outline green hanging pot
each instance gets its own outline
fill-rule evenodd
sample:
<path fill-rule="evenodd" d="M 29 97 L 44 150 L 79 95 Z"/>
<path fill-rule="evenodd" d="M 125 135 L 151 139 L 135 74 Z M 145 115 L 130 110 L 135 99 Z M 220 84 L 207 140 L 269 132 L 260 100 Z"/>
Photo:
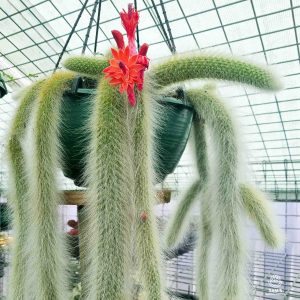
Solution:
<path fill-rule="evenodd" d="M 83 179 L 86 157 L 90 136 L 88 129 L 88 120 L 92 107 L 92 102 L 91 98 L 95 92 L 95 89 L 91 87 L 87 88 L 82 88 L 84 84 L 82 78 L 77 78 L 74 83 L 70 91 L 64 94 L 62 109 L 62 122 L 60 130 L 60 141 L 63 151 L 63 172 L 65 176 L 73 180 L 76 185 L 80 186 L 84 185 Z M 194 111 L 191 105 L 185 102 L 184 95 L 182 91 L 178 93 L 178 98 L 168 97 L 161 97 L 158 101 L 161 107 L 159 111 L 160 115 L 159 119 L 160 123 L 155 126 L 154 138 L 155 156 L 154 170 L 156 175 L 156 181 L 161 182 L 165 179 L 167 175 L 173 172 L 178 163 L 185 148 L 190 133 Z"/>
<path fill-rule="evenodd" d="M 8 92 L 6 87 L 5 82 L 1 76 L 0 74 L 0 98 L 4 97 Z"/>
<path fill-rule="evenodd" d="M 7 231 L 11 229 L 12 218 L 11 211 L 7 203 L 0 203 L 0 231 Z"/>

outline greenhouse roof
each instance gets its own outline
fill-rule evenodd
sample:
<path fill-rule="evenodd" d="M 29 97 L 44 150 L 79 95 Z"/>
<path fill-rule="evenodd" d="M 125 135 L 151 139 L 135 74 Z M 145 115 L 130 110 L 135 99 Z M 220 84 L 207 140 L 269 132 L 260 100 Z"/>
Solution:
<path fill-rule="evenodd" d="M 172 40 L 178 53 L 200 49 L 214 53 L 234 54 L 264 65 L 268 64 L 282 79 L 285 88 L 275 94 L 262 92 L 252 88 L 222 82 L 218 86 L 222 95 L 239 117 L 250 164 L 254 172 L 256 182 L 267 182 L 268 189 L 287 188 L 292 190 L 297 189 L 300 174 L 300 50 L 299 46 L 300 30 L 300 0 L 242 0 L 238 1 L 228 0 L 206 0 L 202 1 L 186 0 L 137 0 L 137 5 L 140 12 L 139 40 L 150 44 L 149 56 L 152 61 L 172 54 Z M 4 72 L 10 92 L 52 72 L 85 0 L 2 0 L 0 10 L 0 69 Z M 97 48 L 99 53 L 105 53 L 113 43 L 111 29 L 120 29 L 119 11 L 127 5 L 127 1 L 115 0 L 101 1 L 100 27 Z M 64 58 L 71 54 L 80 54 L 82 49 L 95 1 L 89 0 L 63 57 Z M 9 121 L 16 104 L 9 94 L 0 100 L 0 141 L 3 145 Z M 97 12 L 91 28 L 86 54 L 93 54 L 96 31 Z M 179 176 L 185 176 L 185 171 L 180 173 L 181 168 L 191 165 L 191 157 L 188 150 L 181 162 Z"/>

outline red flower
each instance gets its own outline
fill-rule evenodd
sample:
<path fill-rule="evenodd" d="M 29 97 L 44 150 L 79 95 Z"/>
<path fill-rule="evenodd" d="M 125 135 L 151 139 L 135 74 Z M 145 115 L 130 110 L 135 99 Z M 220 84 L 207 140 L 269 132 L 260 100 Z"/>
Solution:
<path fill-rule="evenodd" d="M 144 69 L 143 65 L 137 63 L 138 55 L 131 56 L 129 53 L 129 48 L 128 46 L 124 49 L 118 49 L 120 50 L 111 49 L 113 57 L 110 61 L 110 66 L 104 69 L 105 77 L 110 79 L 110 84 L 114 86 L 120 85 L 120 93 L 127 91 L 128 98 L 131 105 L 134 106 L 136 102 L 134 92 L 134 85 L 138 83 L 138 85 L 143 83 L 143 79 L 140 75 L 140 71 Z"/>
<path fill-rule="evenodd" d="M 131 4 L 128 4 L 128 12 L 124 12 L 126 11 L 124 10 L 120 13 L 121 21 L 122 19 L 122 24 L 125 29 L 127 33 L 128 39 L 128 43 L 131 56 L 132 55 L 137 53 L 135 42 L 135 36 L 136 28 L 138 24 L 139 18 L 138 12 L 134 9 L 132 2 Z"/>
<path fill-rule="evenodd" d="M 133 4 L 128 4 L 128 12 L 124 11 L 120 13 L 122 23 L 127 33 L 128 41 L 128 46 L 125 46 L 123 35 L 117 30 L 113 30 L 112 34 L 117 44 L 119 50 L 111 49 L 113 57 L 110 61 L 110 66 L 104 69 L 105 77 L 110 79 L 110 84 L 114 86 L 120 85 L 120 92 L 122 93 L 126 90 L 130 105 L 134 106 L 136 102 L 134 90 L 135 84 L 140 92 L 143 88 L 144 78 L 144 73 L 149 65 L 149 60 L 146 56 L 149 46 L 148 44 L 144 44 L 140 47 L 139 54 L 137 51 L 135 41 L 135 33 L 139 18 L 138 12 L 133 8 Z"/>

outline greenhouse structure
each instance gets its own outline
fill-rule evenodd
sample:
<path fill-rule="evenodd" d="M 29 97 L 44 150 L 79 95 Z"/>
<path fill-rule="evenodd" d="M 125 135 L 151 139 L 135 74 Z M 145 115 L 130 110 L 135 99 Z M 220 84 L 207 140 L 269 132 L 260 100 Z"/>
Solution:
<path fill-rule="evenodd" d="M 1 0 L 0 5 L 0 300 L 152 300 L 185 299 L 210 300 L 293 300 L 300 299 L 300 95 L 300 0 Z"/>

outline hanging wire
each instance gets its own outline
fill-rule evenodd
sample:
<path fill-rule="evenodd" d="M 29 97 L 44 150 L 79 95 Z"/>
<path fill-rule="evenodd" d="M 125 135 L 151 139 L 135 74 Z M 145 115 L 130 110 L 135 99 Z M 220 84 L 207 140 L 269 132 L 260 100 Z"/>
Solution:
<path fill-rule="evenodd" d="M 139 51 L 140 46 L 139 31 L 139 27 L 138 25 L 136 30 L 137 44 L 137 48 Z M 134 0 L 135 11 L 136 9 L 136 12 L 138 8 L 137 7 L 137 0 Z"/>
<path fill-rule="evenodd" d="M 288 161 L 286 158 L 284 161 L 285 183 L 285 236 L 287 236 L 288 232 L 288 219 L 287 221 L 288 215 Z M 284 273 L 284 288 L 286 289 L 287 270 L 287 265 L 286 258 L 285 256 Z M 287 253 L 287 243 L 285 243 L 285 245 L 284 250 L 285 248 L 285 253 Z"/>
<path fill-rule="evenodd" d="M 69 35 L 63 48 L 62 51 L 59 56 L 58 60 L 56 64 L 53 72 L 55 72 L 57 69 L 62 58 L 64 53 L 65 53 L 67 47 L 73 34 L 74 33 L 78 23 L 83 13 L 89 0 L 86 0 L 82 7 L 74 24 Z"/>
<path fill-rule="evenodd" d="M 100 16 L 101 12 L 102 0 L 99 1 L 98 12 L 97 18 L 96 31 L 95 41 L 94 48 L 94 54 L 96 54 L 97 50 L 98 36 L 100 24 Z"/>
<path fill-rule="evenodd" d="M 159 24 L 163 32 L 164 38 L 167 45 L 171 52 L 173 53 L 173 48 L 166 31 L 164 27 L 163 23 L 158 11 L 155 3 L 154 0 L 151 0 L 152 5 L 154 9 L 159 22 Z"/>
<path fill-rule="evenodd" d="M 266 192 L 267 184 L 267 162 L 268 161 L 264 160 L 262 162 L 262 168 L 264 179 L 264 188 Z"/>
<path fill-rule="evenodd" d="M 279 191 L 277 181 L 276 179 L 274 183 L 275 185 L 275 192 L 274 190 L 275 194 L 275 201 L 278 201 L 279 199 Z"/>
<path fill-rule="evenodd" d="M 87 46 L 90 33 L 92 26 L 92 25 L 96 11 L 97 6 L 99 1 L 97 0 L 96 0 L 94 5 L 92 13 L 90 18 L 89 25 L 87 29 L 87 34 L 86 32 L 85 40 L 83 45 L 82 54 L 84 54 Z M 96 28 L 96 31 L 98 31 L 98 28 Z"/>
<path fill-rule="evenodd" d="M 171 49 L 172 54 L 175 54 L 176 52 L 176 48 L 173 37 L 169 22 L 163 1 L 164 0 L 160 0 L 160 5 L 161 3 L 162 10 L 164 17 L 166 25 L 168 30 L 170 43 L 172 47 L 172 51 Z"/>

